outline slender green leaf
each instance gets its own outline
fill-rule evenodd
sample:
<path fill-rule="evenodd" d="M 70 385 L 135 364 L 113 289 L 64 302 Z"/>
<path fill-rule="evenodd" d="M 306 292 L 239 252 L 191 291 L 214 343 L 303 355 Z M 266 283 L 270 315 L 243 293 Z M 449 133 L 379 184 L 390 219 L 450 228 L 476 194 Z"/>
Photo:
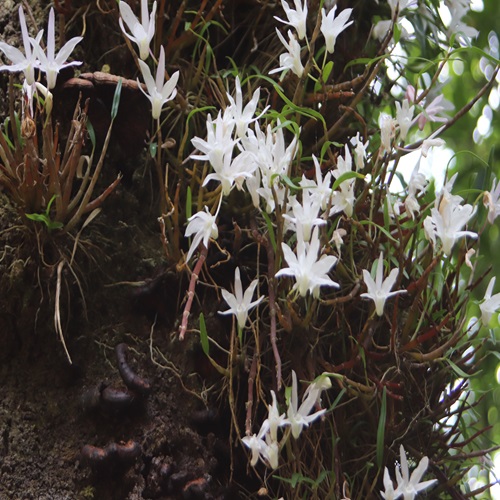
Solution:
<path fill-rule="evenodd" d="M 199 319 L 200 329 L 200 340 L 202 348 L 203 351 L 206 356 L 209 356 L 209 343 L 207 331 L 203 313 L 200 313 Z"/>
<path fill-rule="evenodd" d="M 386 388 L 383 388 L 382 401 L 380 415 L 377 432 L 377 441 L 376 456 L 377 464 L 379 468 L 382 466 L 384 451 L 385 433 L 385 429 L 387 413 Z"/>
<path fill-rule="evenodd" d="M 262 214 L 266 222 L 266 223 L 268 230 L 268 234 L 272 244 L 274 252 L 276 253 L 276 247 L 277 249 L 276 241 L 274 233 L 274 228 L 271 220 L 269 216 L 266 212 L 263 211 Z"/>
<path fill-rule="evenodd" d="M 357 172 L 352 171 L 350 172 L 346 172 L 342 174 L 337 178 L 332 187 L 332 191 L 337 189 L 340 185 L 341 184 L 347 180 L 354 178 L 363 179 L 365 178 L 365 176 Z"/>
<path fill-rule="evenodd" d="M 120 99 L 122 87 L 122 78 L 120 77 L 114 93 L 111 112 L 111 120 L 113 121 L 116 117 L 117 116 Z"/>
<path fill-rule="evenodd" d="M 473 374 L 469 374 L 464 371 L 454 363 L 451 359 L 442 357 L 442 360 L 449 364 L 452 369 L 459 377 L 464 378 L 470 378 L 476 375 L 481 372 L 481 370 Z"/>
<path fill-rule="evenodd" d="M 279 86 L 275 85 L 275 90 L 290 108 L 301 115 L 317 119 L 319 121 L 326 127 L 326 124 L 323 117 L 320 113 L 313 109 L 300 107 L 293 103 L 284 93 Z"/>
<path fill-rule="evenodd" d="M 86 125 L 86 126 L 88 134 L 92 144 L 92 150 L 94 150 L 96 146 L 96 137 L 94 128 L 92 124 L 88 119 Z"/>

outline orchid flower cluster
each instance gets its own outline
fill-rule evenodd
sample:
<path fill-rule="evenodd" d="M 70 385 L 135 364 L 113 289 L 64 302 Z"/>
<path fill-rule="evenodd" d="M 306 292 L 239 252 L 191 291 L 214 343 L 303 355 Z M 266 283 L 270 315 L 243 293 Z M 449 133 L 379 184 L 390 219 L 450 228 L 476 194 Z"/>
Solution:
<path fill-rule="evenodd" d="M 436 479 L 429 480 L 420 482 L 428 467 L 429 461 L 428 457 L 424 456 L 420 461 L 417 467 L 410 476 L 409 472 L 408 461 L 403 444 L 400 447 L 400 464 L 396 465 L 395 470 L 397 481 L 397 486 L 394 490 L 394 485 L 390 478 L 389 470 L 385 466 L 384 473 L 384 486 L 385 490 L 380 493 L 385 500 L 396 500 L 402 496 L 405 500 L 413 500 L 417 496 L 419 492 L 427 489 L 436 483 Z"/>
<path fill-rule="evenodd" d="M 309 44 L 307 36 L 307 19 L 308 13 L 307 0 L 294 0 L 295 9 L 291 8 L 285 0 L 282 0 L 282 5 L 288 20 L 281 19 L 278 15 L 274 17 L 283 24 L 291 26 L 295 30 L 295 34 L 290 30 L 287 31 L 288 42 L 276 27 L 276 32 L 286 51 L 280 55 L 279 60 L 280 67 L 270 71 L 270 74 L 282 72 L 283 75 L 290 70 L 299 78 L 303 76 L 304 68 L 302 61 L 300 41 L 305 40 Z M 338 36 L 346 29 L 353 24 L 353 20 L 349 21 L 353 8 L 348 8 L 343 10 L 336 15 L 337 4 L 332 6 L 327 13 L 324 7 L 321 10 L 321 18 L 320 31 L 324 38 L 324 46 L 327 54 L 333 54 L 335 50 L 335 46 Z"/>
<path fill-rule="evenodd" d="M 330 388 L 332 384 L 327 374 L 322 374 L 309 385 L 303 396 L 302 403 L 298 407 L 298 386 L 296 373 L 292 370 L 292 384 L 286 414 L 279 411 L 275 392 L 271 390 L 272 403 L 268 407 L 268 417 L 264 420 L 258 433 L 243 437 L 242 442 L 251 452 L 251 465 L 255 466 L 259 459 L 268 466 L 275 470 L 279 465 L 279 450 L 284 446 L 289 434 L 286 434 L 279 442 L 278 433 L 279 428 L 289 428 L 294 439 L 298 439 L 304 428 L 325 414 L 326 409 L 319 409 L 311 414 L 312 408 L 320 406 L 322 392 Z"/>
<path fill-rule="evenodd" d="M 416 0 L 386 0 L 391 10 L 391 20 L 380 20 L 373 28 L 373 37 L 378 39 L 383 40 L 391 30 L 393 24 L 401 29 L 401 38 L 410 38 L 410 33 L 401 21 L 411 22 L 412 17 L 405 15 L 409 12 L 418 13 L 425 15 L 434 17 L 428 6 L 419 4 Z M 440 8 L 448 11 L 450 19 L 447 24 L 446 35 L 449 38 L 454 35 L 458 34 L 465 45 L 471 38 L 477 37 L 478 31 L 474 28 L 464 23 L 463 19 L 469 11 L 470 3 L 468 0 L 445 0 L 444 5 Z M 433 35 L 437 38 L 438 34 L 434 31 Z"/>
<path fill-rule="evenodd" d="M 349 361 L 322 363 L 341 372 L 365 357 L 370 345 L 376 346 L 375 360 L 401 349 L 399 356 L 409 355 L 416 362 L 433 362 L 425 354 L 424 338 L 434 338 L 441 320 L 435 311 L 449 307 L 439 289 L 434 296 L 428 290 L 440 274 L 454 277 L 463 271 L 452 266 L 456 259 L 462 259 L 473 269 L 473 246 L 481 233 L 474 229 L 480 210 L 455 192 L 456 176 L 451 177 L 433 199 L 429 180 L 420 165 L 432 160 L 431 150 L 447 145 L 439 136 L 452 120 L 453 107 L 437 89 L 436 81 L 403 81 L 390 103 L 366 117 L 356 116 L 355 124 L 344 131 L 341 143 L 318 141 L 319 147 L 305 150 L 304 145 L 311 123 L 304 124 L 298 111 L 285 100 L 283 113 L 271 108 L 261 87 L 252 88 L 253 79 L 236 75 L 233 92 L 225 93 L 225 107 L 206 116 L 206 133 L 190 140 L 195 150 L 188 159 L 203 163 L 203 176 L 199 181 L 202 200 L 211 200 L 189 218 L 184 237 L 191 239 L 185 263 L 198 256 L 193 274 L 197 278 L 211 242 L 219 239 L 220 212 L 231 213 L 232 200 L 248 200 L 254 209 L 250 217 L 256 224 L 245 231 L 260 243 L 259 234 L 268 234 L 268 274 L 264 277 L 259 270 L 246 289 L 242 286 L 241 265 L 234 270 L 234 293 L 222 288 L 221 295 L 229 308 L 218 313 L 234 316 L 239 334 L 239 348 L 247 356 L 252 344 L 250 330 L 257 339 L 261 328 L 270 328 L 270 340 L 276 368 L 276 390 L 271 390 L 267 416 L 255 433 L 250 416 L 253 402 L 250 398 L 243 444 L 250 451 L 252 467 L 261 462 L 273 470 L 280 466 L 280 454 L 290 435 L 296 440 L 306 428 L 320 417 L 328 417 L 318 404 L 321 391 L 331 389 L 331 382 L 306 393 L 299 406 L 296 375 L 292 369 L 292 388 L 286 411 L 279 408 L 280 354 L 272 311 L 277 311 L 283 337 L 297 329 L 315 335 L 317 322 L 335 317 L 334 333 L 343 327 L 355 347 Z M 314 57 L 305 59 L 305 50 L 334 54 L 339 36 L 353 24 L 353 9 L 324 8 L 312 19 L 306 1 L 296 0 L 292 4 L 282 0 L 284 15 L 274 17 L 288 28 L 285 35 L 278 27 L 275 31 L 286 51 L 279 55 L 279 65 L 268 73 L 296 83 L 299 76 L 298 89 L 318 69 Z M 401 446 L 401 465 L 396 468 L 396 487 L 385 469 L 383 498 L 413 498 L 437 480 L 421 481 L 430 460 L 425 456 L 410 477 L 405 451 Z M 385 49 L 392 50 L 388 34 L 397 23 L 417 15 L 417 1 L 388 1 L 392 18 L 376 25 L 372 35 L 387 42 Z M 494 294 L 494 277 L 478 307 L 484 327 L 489 327 L 493 317 L 500 309 L 500 293 Z M 398 192 L 390 182 L 398 172 L 398 161 L 409 152 L 417 152 L 417 161 Z M 491 224 L 500 212 L 499 190 L 495 179 L 491 190 L 482 196 Z M 467 14 L 457 2 L 445 2 L 456 25 Z M 350 319 L 344 319 L 343 306 L 318 318 L 324 306 L 349 303 Z M 361 306 L 368 315 L 361 334 L 355 335 Z M 376 369 L 369 382 L 358 391 L 364 396 L 372 381 L 380 375 Z M 404 325 L 406 308 L 417 322 Z M 444 348 L 440 344 L 431 356 L 441 356 Z M 350 391 L 359 382 L 339 386 Z M 273 293 L 262 294 L 264 283 Z M 286 91 L 276 83 L 278 96 Z M 392 393 L 394 400 L 408 396 Z M 463 30 L 464 35 L 474 36 L 474 31 Z M 324 348 L 333 357 L 333 346 Z M 322 87 L 316 81 L 315 92 Z M 371 88 L 377 94 L 376 81 Z"/>
<path fill-rule="evenodd" d="M 138 80 L 139 88 L 151 103 L 152 109 L 152 119 L 159 121 L 163 107 L 169 101 L 175 98 L 177 92 L 176 87 L 179 77 L 179 71 L 176 71 L 165 83 L 165 54 L 163 46 L 161 46 L 156 72 L 156 78 L 153 78 L 150 68 L 145 61 L 150 57 L 150 45 L 155 33 L 155 18 L 157 3 L 153 2 L 151 13 L 148 15 L 148 4 L 147 0 L 141 0 L 141 21 L 139 21 L 128 4 L 122 0 L 119 4 L 120 17 L 119 22 L 120 27 L 125 36 L 135 43 L 139 50 L 140 59 L 138 62 L 147 90 L 146 92 Z M 131 34 L 126 30 L 125 25 L 126 25 Z"/>
<path fill-rule="evenodd" d="M 274 16 L 275 31 L 284 49 L 265 76 L 258 70 L 248 76 L 233 70 L 225 91 L 218 74 L 218 108 L 201 100 L 197 114 L 186 104 L 187 124 L 181 143 L 193 145 L 189 155 L 182 150 L 173 169 L 178 180 L 171 212 L 166 216 L 179 249 L 175 261 L 179 271 L 192 266 L 179 338 L 184 339 L 197 281 L 210 274 L 209 252 L 215 244 L 230 264 L 232 285 L 224 287 L 212 280 L 210 287 L 219 302 L 212 310 L 222 316 L 232 316 L 230 348 L 214 340 L 213 345 L 228 355 L 228 368 L 218 372 L 234 376 L 228 390 L 232 392 L 238 369 L 247 370 L 248 394 L 244 435 L 239 435 L 253 467 L 286 468 L 288 461 L 300 456 L 301 433 L 315 433 L 320 419 L 329 422 L 336 435 L 336 405 L 340 400 L 364 426 L 343 425 L 366 435 L 378 427 L 377 442 L 351 444 L 341 433 L 332 440 L 348 454 L 358 445 L 363 457 L 371 457 L 376 447 L 380 473 L 368 482 L 386 499 L 413 499 L 437 480 L 421 481 L 431 460 L 425 455 L 410 476 L 407 456 L 402 444 L 394 483 L 387 466 L 381 476 L 388 439 L 380 443 L 387 417 L 410 440 L 416 425 L 428 425 L 420 435 L 436 432 L 439 422 L 436 395 L 426 393 L 434 372 L 444 373 L 443 359 L 462 374 L 465 370 L 465 302 L 478 310 L 476 324 L 490 329 L 500 308 L 500 293 L 494 293 L 496 278 L 491 277 L 483 299 L 475 304 L 468 300 L 478 259 L 473 250 L 483 231 L 477 229 L 482 216 L 492 225 L 500 213 L 500 184 L 497 180 L 471 204 L 463 197 L 454 174 L 434 196 L 421 164 L 432 161 L 431 149 L 446 146 L 440 134 L 454 122 L 453 107 L 439 90 L 441 65 L 434 76 L 400 72 L 387 90 L 377 72 L 384 63 L 389 64 L 398 41 L 413 37 L 405 28 L 419 16 L 437 48 L 457 30 L 463 42 L 478 33 L 463 22 L 469 3 L 464 0 L 444 0 L 451 19 L 446 27 L 439 18 L 430 28 L 426 23 L 438 15 L 429 2 L 410 0 L 377 0 L 389 19 L 378 17 L 365 43 L 378 45 L 371 60 L 339 71 L 341 38 L 356 28 L 356 6 L 339 11 L 336 2 L 323 2 L 314 14 L 307 0 L 280 1 L 284 14 Z M 140 71 L 139 89 L 149 100 L 155 128 L 161 136 L 164 107 L 176 97 L 180 71 L 166 78 L 166 47 L 160 46 L 157 60 L 150 47 L 156 32 L 157 2 L 140 1 L 140 16 L 123 0 L 118 3 L 119 25 Z M 73 38 L 55 55 L 54 11 L 50 11 L 46 52 L 41 47 L 43 31 L 31 38 L 22 7 L 18 8 L 25 54 L 0 41 L 0 49 L 13 63 L 0 69 L 25 74 L 25 96 L 43 91 L 47 106 L 60 69 L 82 63 L 66 61 L 82 37 Z M 300 400 L 295 364 L 305 360 L 304 375 L 311 382 Z M 418 157 L 408 177 L 399 171 L 409 152 Z M 266 418 L 254 426 L 259 401 L 269 401 Z M 409 407 L 422 408 L 422 418 L 401 418 Z M 35 82 L 36 70 L 46 74 L 47 87 Z M 228 244 L 227 233 L 245 247 Z M 403 181 L 399 189 L 392 181 L 399 176 Z M 165 169 L 159 147 L 158 167 Z M 187 200 L 184 220 L 182 210 L 183 196 Z M 334 391 L 339 400 L 329 404 Z M 226 229 L 232 218 L 234 231 Z"/>
<path fill-rule="evenodd" d="M 43 28 L 34 38 L 29 35 L 23 8 L 20 4 L 18 11 L 24 49 L 24 55 L 19 49 L 4 42 L 0 42 L 0 49 L 12 63 L 11 65 L 0 65 L 0 71 L 20 72 L 24 73 L 23 91 L 29 104 L 29 108 L 33 116 L 33 97 L 39 90 L 48 101 L 46 106 L 50 115 L 52 96 L 50 92 L 56 85 L 58 73 L 64 68 L 83 64 L 79 61 L 66 62 L 77 45 L 83 37 L 75 37 L 69 40 L 56 55 L 55 46 L 55 18 L 54 9 L 50 8 L 46 45 L 46 51 L 42 47 Z M 46 76 L 46 87 L 35 80 L 35 70 L 43 72 Z"/>

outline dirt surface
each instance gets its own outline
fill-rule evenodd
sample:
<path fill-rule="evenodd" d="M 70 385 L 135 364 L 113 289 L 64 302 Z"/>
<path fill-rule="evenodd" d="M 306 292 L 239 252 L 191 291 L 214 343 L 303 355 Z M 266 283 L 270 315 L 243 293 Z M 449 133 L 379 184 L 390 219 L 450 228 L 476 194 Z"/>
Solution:
<path fill-rule="evenodd" d="M 128 207 L 134 206 L 129 192 L 122 188 L 115 196 L 106 216 L 97 221 L 84 243 L 88 254 L 74 274 L 82 279 L 83 301 L 75 278 L 68 268 L 63 271 L 63 291 L 61 301 L 65 338 L 73 363 L 69 364 L 53 326 L 55 287 L 55 269 L 40 259 L 27 248 L 29 241 L 36 247 L 32 232 L 21 225 L 16 213 L 5 196 L 1 196 L 1 289 L 0 330 L 2 349 L 0 368 L 0 498 L 51 498 L 226 498 L 229 467 L 226 430 L 199 396 L 207 390 L 198 363 L 194 339 L 178 343 L 177 326 L 171 319 L 177 308 L 179 283 L 175 276 L 156 271 L 162 278 L 151 280 L 156 263 L 161 261 L 161 246 L 157 234 L 145 225 L 130 225 L 120 220 L 118 207 L 129 197 Z M 152 390 L 147 395 L 127 388 L 119 373 L 115 345 L 125 342 L 129 347 L 126 363 L 135 375 L 149 381 Z M 137 454 L 117 453 L 112 442 L 123 447 L 131 441 L 141 450 Z M 149 302 L 168 297 L 172 305 L 159 308 Z M 86 455 L 84 445 L 104 448 Z M 63 238 L 56 243 L 61 249 L 66 243 Z M 102 235 L 107 226 L 107 242 L 103 242 Z"/>

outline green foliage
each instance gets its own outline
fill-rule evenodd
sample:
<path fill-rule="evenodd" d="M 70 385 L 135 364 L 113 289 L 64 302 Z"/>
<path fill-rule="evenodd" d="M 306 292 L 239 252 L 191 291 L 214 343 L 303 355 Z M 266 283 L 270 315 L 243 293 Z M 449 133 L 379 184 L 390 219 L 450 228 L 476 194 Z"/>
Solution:
<path fill-rule="evenodd" d="M 49 231 L 62 228 L 65 225 L 61 222 L 51 220 L 50 209 L 51 211 L 51 206 L 57 196 L 54 194 L 48 203 L 44 213 L 38 213 L 26 214 L 26 217 L 31 220 L 43 223 L 47 227 Z"/>

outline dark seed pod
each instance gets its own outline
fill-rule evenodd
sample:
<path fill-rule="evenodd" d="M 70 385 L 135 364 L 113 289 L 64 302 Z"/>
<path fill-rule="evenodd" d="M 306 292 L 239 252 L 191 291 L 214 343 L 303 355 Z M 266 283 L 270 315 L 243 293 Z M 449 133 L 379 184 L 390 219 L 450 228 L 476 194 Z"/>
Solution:
<path fill-rule="evenodd" d="M 119 373 L 127 387 L 131 390 L 143 395 L 148 395 L 151 390 L 150 382 L 146 379 L 142 378 L 135 373 L 128 364 L 126 358 L 128 350 L 128 346 L 123 343 L 116 345 L 115 352 L 117 357 Z"/>
<path fill-rule="evenodd" d="M 114 449 L 119 462 L 126 464 L 134 462 L 142 453 L 141 446 L 136 442 L 131 440 L 123 444 L 119 444 L 113 443 L 108 446 L 114 446 Z"/>
<path fill-rule="evenodd" d="M 182 495 L 183 499 L 188 500 L 204 500 L 207 496 L 207 492 L 209 484 L 207 478 L 201 477 L 188 482 L 184 487 L 182 491 Z"/>
<path fill-rule="evenodd" d="M 82 462 L 88 465 L 97 467 L 101 466 L 107 462 L 109 458 L 106 449 L 97 447 L 90 445 L 85 445 L 81 451 L 81 456 Z"/>
<path fill-rule="evenodd" d="M 135 402 L 136 398 L 135 394 L 126 389 L 119 389 L 109 386 L 102 382 L 100 385 L 90 388 L 83 393 L 81 400 L 84 411 L 89 412 L 100 410 L 107 412 L 121 412 L 126 410 Z"/>
<path fill-rule="evenodd" d="M 107 387 L 102 390 L 101 395 L 101 405 L 107 410 L 120 412 L 130 407 L 135 401 L 135 397 L 132 393 L 127 390 L 118 389 L 111 387 Z"/>
<path fill-rule="evenodd" d="M 97 468 L 107 465 L 130 465 L 141 455 L 141 446 L 136 442 L 132 440 L 122 444 L 112 443 L 104 448 L 101 448 L 90 445 L 85 445 L 81 451 L 81 458 L 83 463 L 89 466 Z"/>

